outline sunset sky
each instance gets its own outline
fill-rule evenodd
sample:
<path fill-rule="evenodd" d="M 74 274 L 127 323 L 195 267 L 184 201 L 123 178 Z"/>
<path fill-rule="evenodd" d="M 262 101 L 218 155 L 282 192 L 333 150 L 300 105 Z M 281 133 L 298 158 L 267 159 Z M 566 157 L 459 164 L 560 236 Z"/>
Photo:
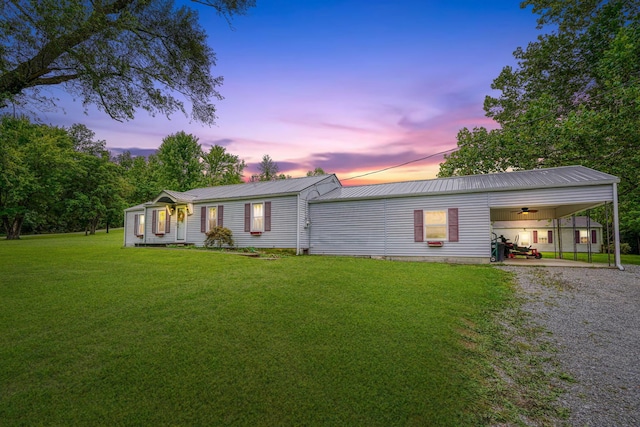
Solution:
<path fill-rule="evenodd" d="M 232 20 L 233 29 L 209 8 L 189 3 L 199 10 L 201 22 L 218 57 L 214 74 L 224 76 L 224 85 L 218 89 L 226 99 L 217 103 L 219 119 L 216 126 L 207 127 L 179 115 L 153 118 L 141 111 L 132 122 L 119 123 L 93 108 L 84 114 L 82 104 L 55 90 L 64 111 L 37 113 L 42 122 L 65 126 L 83 122 L 113 149 L 140 148 L 157 148 L 165 136 L 183 130 L 198 137 L 204 149 L 218 143 L 250 165 L 244 176 L 249 177 L 264 154 L 268 154 L 279 164 L 280 172 L 297 177 L 316 167 L 335 173 L 341 180 L 423 157 L 455 147 L 457 132 L 463 127 L 494 126 L 484 115 L 482 106 L 485 95 L 491 94 L 490 84 L 505 65 L 514 65 L 512 53 L 518 46 L 525 46 L 539 34 L 532 11 L 520 9 L 518 0 L 474 1 L 385 0 L 381 1 L 349 0 L 257 0 L 257 7 Z M 437 157 L 362 178 L 345 181 L 344 185 L 434 178 L 442 158 Z"/>

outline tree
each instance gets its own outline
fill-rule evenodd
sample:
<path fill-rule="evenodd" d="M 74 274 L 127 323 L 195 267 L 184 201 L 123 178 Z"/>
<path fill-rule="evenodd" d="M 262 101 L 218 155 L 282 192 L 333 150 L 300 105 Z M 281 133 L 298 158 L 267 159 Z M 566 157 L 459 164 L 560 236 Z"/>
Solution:
<path fill-rule="evenodd" d="M 317 167 L 312 171 L 308 171 L 306 175 L 308 177 L 315 176 L 319 176 L 326 175 L 326 173 L 322 168 L 318 167 Z"/>
<path fill-rule="evenodd" d="M 73 168 L 72 154 L 73 150 L 73 143 L 65 130 L 42 125 L 36 125 L 23 118 L 18 119 L 3 117 L 0 121 L 0 187 L 0 217 L 8 239 L 19 239 L 25 218 L 29 215 L 40 217 L 60 212 L 65 184 L 69 181 L 67 172 Z"/>
<path fill-rule="evenodd" d="M 282 179 L 278 175 L 279 169 L 278 165 L 273 161 L 269 155 L 264 155 L 261 162 L 258 166 L 258 170 L 259 172 L 257 176 L 253 176 L 251 180 L 264 181 L 270 181 L 278 179 Z"/>
<path fill-rule="evenodd" d="M 129 205 L 135 205 L 147 202 L 159 194 L 163 187 L 158 178 L 160 168 L 157 160 L 157 156 L 151 155 L 148 160 L 142 156 L 138 156 L 132 159 L 131 166 L 129 169 L 125 169 L 124 176 L 128 184 L 129 191 L 126 199 Z"/>
<path fill-rule="evenodd" d="M 95 133 L 82 124 L 74 124 L 67 131 L 72 141 L 75 152 L 73 156 L 74 165 L 67 174 L 73 178 L 66 185 L 65 205 L 66 211 L 67 229 L 84 229 L 86 233 L 93 235 L 102 221 L 106 221 L 107 225 L 114 220 L 116 211 L 122 211 L 126 206 L 125 198 L 128 191 L 128 187 L 121 166 L 111 161 L 109 153 L 106 149 L 106 142 L 102 140 L 95 140 Z"/>
<path fill-rule="evenodd" d="M 204 170 L 204 175 L 203 184 L 207 186 L 225 185 L 242 183 L 243 172 L 246 166 L 244 160 L 239 159 L 239 156 L 228 153 L 224 147 L 215 144 L 208 153 L 203 153 L 202 159 Z"/>
<path fill-rule="evenodd" d="M 70 224 L 77 223 L 89 234 L 93 235 L 102 220 L 113 220 L 114 214 L 118 210 L 120 214 L 126 206 L 125 197 L 126 188 L 125 181 L 118 170 L 119 166 L 109 160 L 108 155 L 96 156 L 79 151 L 76 155 L 75 170 L 73 184 L 69 187 L 65 205 Z"/>
<path fill-rule="evenodd" d="M 143 1 L 133 0 L 70 0 L 62 2 L 55 0 L 23 1 L 14 0 L 0 2 L 0 109 L 12 103 L 22 103 L 29 99 L 50 101 L 37 89 L 60 84 L 70 93 L 82 99 L 85 105 L 93 104 L 116 120 L 133 120 L 135 109 L 143 109 L 153 115 L 158 113 L 168 115 L 178 111 L 186 113 L 182 98 L 189 100 L 192 105 L 190 116 L 195 120 L 210 124 L 215 121 L 215 108 L 210 100 L 222 98 L 216 89 L 222 82 L 222 78 L 212 76 L 211 68 L 215 63 L 215 54 L 206 42 L 206 33 L 198 23 L 197 12 L 186 6 L 175 7 L 172 0 Z M 235 14 L 243 13 L 255 4 L 255 0 L 202 0 L 195 2 L 210 6 L 228 19 Z"/>
<path fill-rule="evenodd" d="M 640 195 L 640 118 L 637 105 L 640 94 L 640 3 L 636 0 L 591 1 L 571 0 L 526 0 L 522 7 L 531 6 L 540 15 L 539 26 L 550 24 L 556 28 L 552 33 L 541 36 L 525 49 L 519 48 L 513 53 L 518 61 L 518 68 L 505 67 L 492 84 L 492 89 L 500 91 L 499 97 L 486 96 L 484 108 L 487 116 L 492 118 L 500 125 L 499 129 L 489 131 L 483 128 L 461 130 L 458 136 L 458 150 L 447 156 L 440 169 L 439 176 L 480 173 L 580 164 L 619 176 L 621 180 L 619 190 L 621 226 L 621 234 L 631 241 L 638 241 L 638 232 L 632 225 L 628 211 L 639 205 Z"/>
<path fill-rule="evenodd" d="M 96 133 L 89 129 L 84 124 L 73 124 L 67 131 L 73 142 L 76 151 L 95 156 L 100 156 L 106 153 L 106 141 L 102 140 L 94 140 Z"/>
<path fill-rule="evenodd" d="M 157 178 L 163 189 L 168 189 L 178 191 L 186 191 L 203 185 L 203 165 L 200 160 L 202 155 L 202 150 L 197 138 L 190 134 L 189 135 L 182 131 L 165 137 L 157 153 Z"/>

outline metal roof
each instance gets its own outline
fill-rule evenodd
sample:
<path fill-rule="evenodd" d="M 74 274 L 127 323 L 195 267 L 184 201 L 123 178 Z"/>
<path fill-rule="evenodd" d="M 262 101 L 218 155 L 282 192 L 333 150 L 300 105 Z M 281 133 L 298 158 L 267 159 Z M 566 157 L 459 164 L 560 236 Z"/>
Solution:
<path fill-rule="evenodd" d="M 521 171 L 453 177 L 427 180 L 345 187 L 340 187 L 310 202 L 317 202 L 356 199 L 366 199 L 456 193 L 489 192 L 537 188 L 568 187 L 589 185 L 610 184 L 620 182 L 617 177 L 582 166 L 567 166 L 561 167 Z"/>
<path fill-rule="evenodd" d="M 261 182 L 251 182 L 239 184 L 194 189 L 183 193 L 193 197 L 194 202 L 201 201 L 212 200 L 247 198 L 269 196 L 297 193 L 322 181 L 330 177 L 332 175 L 317 176 Z"/>

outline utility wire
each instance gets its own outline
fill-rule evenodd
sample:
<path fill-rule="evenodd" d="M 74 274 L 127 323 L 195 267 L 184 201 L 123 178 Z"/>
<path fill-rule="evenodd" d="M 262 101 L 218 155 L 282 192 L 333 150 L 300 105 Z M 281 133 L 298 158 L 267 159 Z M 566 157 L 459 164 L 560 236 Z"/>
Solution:
<path fill-rule="evenodd" d="M 345 181 L 362 177 L 378 173 L 392 169 L 400 167 L 413 163 L 428 159 L 429 158 L 454 151 L 458 149 L 457 147 L 451 149 L 432 154 L 421 158 L 416 159 L 400 164 L 392 166 L 382 169 L 370 172 L 364 174 L 343 179 L 340 181 Z"/>

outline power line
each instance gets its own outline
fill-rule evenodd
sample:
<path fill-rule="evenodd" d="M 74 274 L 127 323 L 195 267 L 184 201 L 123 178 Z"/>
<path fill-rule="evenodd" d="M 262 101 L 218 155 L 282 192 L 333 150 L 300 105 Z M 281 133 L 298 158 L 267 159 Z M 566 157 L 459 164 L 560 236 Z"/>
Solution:
<path fill-rule="evenodd" d="M 364 174 L 343 179 L 340 181 L 345 181 L 358 178 L 386 171 L 392 169 L 408 165 L 409 164 L 425 160 L 429 158 L 448 153 L 459 149 L 456 147 L 451 149 L 432 154 L 421 158 L 416 159 L 400 164 L 392 166 L 382 169 L 370 172 Z"/>

